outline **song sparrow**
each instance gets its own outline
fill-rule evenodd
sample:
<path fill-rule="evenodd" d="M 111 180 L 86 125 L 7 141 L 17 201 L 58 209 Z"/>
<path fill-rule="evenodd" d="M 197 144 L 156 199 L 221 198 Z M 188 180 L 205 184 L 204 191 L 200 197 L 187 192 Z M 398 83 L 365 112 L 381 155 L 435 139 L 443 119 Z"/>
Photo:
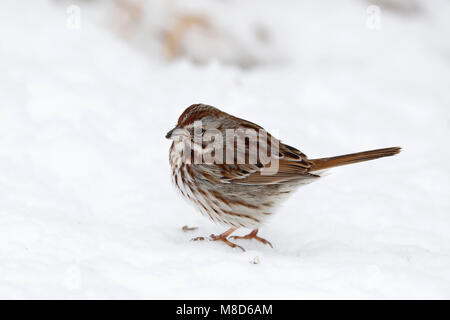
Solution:
<path fill-rule="evenodd" d="M 173 140 L 169 156 L 173 182 L 182 195 L 194 203 L 200 211 L 214 221 L 229 227 L 227 231 L 219 235 L 210 235 L 210 240 L 220 240 L 232 247 L 238 247 L 245 251 L 242 247 L 231 242 L 227 239 L 237 228 L 244 227 L 254 230 L 244 237 L 235 236 L 229 238 L 240 239 L 254 239 L 271 246 L 270 242 L 257 235 L 258 229 L 267 218 L 274 213 L 278 205 L 296 190 L 300 186 L 316 180 L 324 169 L 395 155 L 401 151 L 399 147 L 386 148 L 332 157 L 316 159 L 308 159 L 306 155 L 296 149 L 277 140 L 258 125 L 231 115 L 211 106 L 202 104 L 194 104 L 187 108 L 181 115 L 175 128 L 167 133 L 166 138 Z M 276 162 L 275 171 L 268 170 Z M 192 240 L 205 240 L 203 236 Z M 229 132 L 234 134 L 230 140 L 228 136 Z M 214 131 L 212 135 L 207 136 L 209 131 Z M 253 139 L 256 144 L 251 144 Z"/>

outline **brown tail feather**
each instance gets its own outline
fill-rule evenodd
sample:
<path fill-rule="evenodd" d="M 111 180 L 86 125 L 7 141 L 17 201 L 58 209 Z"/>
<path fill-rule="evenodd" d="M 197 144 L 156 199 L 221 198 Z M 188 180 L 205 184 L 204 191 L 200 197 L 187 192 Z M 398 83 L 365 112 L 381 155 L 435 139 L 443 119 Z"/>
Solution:
<path fill-rule="evenodd" d="M 309 170 L 310 171 L 316 171 L 344 165 L 356 163 L 375 159 L 383 157 L 392 156 L 399 153 L 402 149 L 399 147 L 390 147 L 392 148 L 387 148 L 367 151 L 339 156 L 326 158 L 314 159 L 308 160 L 313 164 Z"/>

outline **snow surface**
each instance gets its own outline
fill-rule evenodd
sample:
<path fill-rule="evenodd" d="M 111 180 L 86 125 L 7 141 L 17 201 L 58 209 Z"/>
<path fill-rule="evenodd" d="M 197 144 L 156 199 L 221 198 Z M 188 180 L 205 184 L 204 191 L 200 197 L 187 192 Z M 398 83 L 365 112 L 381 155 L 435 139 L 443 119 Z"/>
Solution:
<path fill-rule="evenodd" d="M 81 30 L 66 28 L 66 6 L 50 1 L 0 1 L 0 298 L 237 298 L 388 298 L 450 298 L 450 198 L 449 190 L 450 154 L 448 143 L 450 136 L 450 33 L 447 1 L 417 2 L 421 11 L 409 14 L 383 9 L 381 31 L 366 28 L 366 1 L 335 1 L 233 2 L 241 17 L 256 11 L 271 25 L 279 40 L 275 46 L 285 55 L 276 62 L 247 69 L 212 61 L 200 66 L 182 58 L 169 64 L 118 39 L 102 25 L 82 18 Z M 274 249 L 255 242 L 238 242 L 248 250 L 244 253 L 215 242 L 189 242 L 190 237 L 225 231 L 222 227 L 212 224 L 181 199 L 170 184 L 168 157 L 169 141 L 163 138 L 185 107 L 198 102 L 211 104 L 261 125 L 289 144 L 297 147 L 311 157 L 328 156 L 388 146 L 402 146 L 404 150 L 399 156 L 332 170 L 328 176 L 297 191 L 260 232 L 274 244 Z M 200 228 L 194 232 L 182 232 L 183 224 Z M 257 256 L 260 264 L 251 263 Z"/>

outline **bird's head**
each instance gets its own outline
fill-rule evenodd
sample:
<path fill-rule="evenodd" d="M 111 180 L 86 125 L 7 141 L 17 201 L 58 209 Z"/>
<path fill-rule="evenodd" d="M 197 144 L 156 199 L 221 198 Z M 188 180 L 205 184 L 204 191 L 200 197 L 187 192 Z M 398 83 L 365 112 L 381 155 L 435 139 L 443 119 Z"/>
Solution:
<path fill-rule="evenodd" d="M 234 122 L 230 115 L 227 114 L 214 107 L 203 104 L 194 104 L 190 106 L 181 114 L 175 127 L 166 134 L 166 138 L 176 141 L 182 139 L 193 139 L 194 135 L 201 135 L 210 130 L 218 130 L 222 131 L 228 128 L 232 128 L 234 126 Z"/>

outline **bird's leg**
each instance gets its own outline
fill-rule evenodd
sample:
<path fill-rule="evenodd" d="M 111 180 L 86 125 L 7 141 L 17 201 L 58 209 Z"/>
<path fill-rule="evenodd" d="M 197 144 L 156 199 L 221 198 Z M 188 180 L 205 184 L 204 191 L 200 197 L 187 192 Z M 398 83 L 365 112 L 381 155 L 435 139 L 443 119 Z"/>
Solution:
<path fill-rule="evenodd" d="M 229 238 L 236 239 L 254 239 L 265 244 L 267 244 L 271 246 L 273 248 L 272 244 L 267 240 L 258 236 L 257 237 L 258 229 L 254 229 L 248 234 L 244 236 L 232 236 Z"/>
<path fill-rule="evenodd" d="M 242 247 L 231 242 L 227 239 L 230 234 L 234 232 L 237 228 L 231 228 L 229 229 L 223 233 L 218 235 L 211 234 L 209 238 L 211 242 L 212 241 L 221 241 L 233 248 L 237 247 L 241 249 L 243 251 L 245 251 L 246 250 Z M 207 239 L 204 237 L 197 237 L 190 240 L 194 241 L 205 240 Z"/>

